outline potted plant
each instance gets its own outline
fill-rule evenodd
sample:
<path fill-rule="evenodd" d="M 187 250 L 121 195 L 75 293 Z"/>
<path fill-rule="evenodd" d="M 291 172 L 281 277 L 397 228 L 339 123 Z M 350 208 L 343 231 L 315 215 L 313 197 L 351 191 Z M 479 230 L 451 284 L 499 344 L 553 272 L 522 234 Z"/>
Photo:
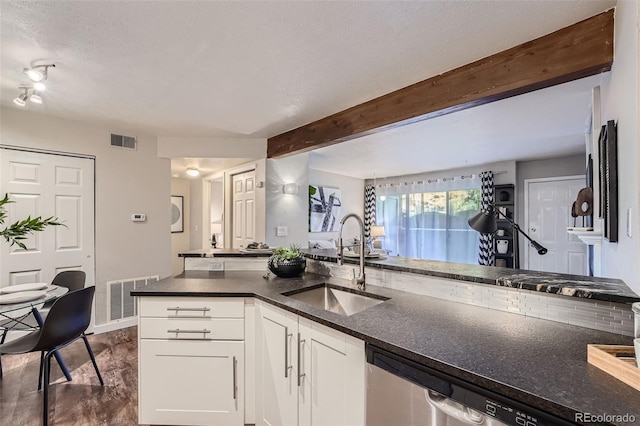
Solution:
<path fill-rule="evenodd" d="M 23 249 L 26 250 L 27 248 L 21 240 L 26 239 L 28 234 L 32 234 L 35 232 L 42 231 L 48 226 L 53 226 L 64 225 L 56 220 L 58 218 L 51 217 L 44 219 L 40 216 L 33 218 L 29 216 L 27 218 L 9 225 L 0 230 L 0 236 L 12 245 L 16 244 Z M 5 209 L 5 205 L 14 202 L 9 200 L 8 194 L 5 194 L 4 198 L 0 200 L 0 225 L 3 225 L 7 217 L 7 213 Z"/>
<path fill-rule="evenodd" d="M 300 275 L 304 272 L 306 265 L 306 259 L 301 251 L 299 246 L 292 245 L 288 248 L 280 247 L 276 248 L 268 260 L 268 269 L 276 275 L 280 277 L 295 277 Z"/>

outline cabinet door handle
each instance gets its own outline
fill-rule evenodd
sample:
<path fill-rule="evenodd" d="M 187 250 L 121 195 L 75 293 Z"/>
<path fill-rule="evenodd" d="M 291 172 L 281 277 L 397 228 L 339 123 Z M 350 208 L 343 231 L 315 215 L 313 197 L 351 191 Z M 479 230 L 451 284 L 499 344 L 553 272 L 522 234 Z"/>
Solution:
<path fill-rule="evenodd" d="M 288 332 L 288 327 L 285 327 L 285 356 L 284 354 L 285 372 L 284 377 L 288 379 L 288 372 L 289 368 L 288 361 L 288 344 L 289 336 L 291 336 Z"/>
<path fill-rule="evenodd" d="M 300 340 L 300 333 L 298 333 L 298 360 L 297 365 L 298 369 L 298 373 L 297 384 L 299 388 L 301 385 L 301 379 L 305 376 L 304 372 L 303 374 L 299 373 L 301 372 L 301 345 L 305 343 L 304 339 Z"/>
<path fill-rule="evenodd" d="M 237 378 L 236 367 L 237 361 L 235 355 L 232 360 L 233 362 L 233 399 L 236 400 L 237 398 Z"/>

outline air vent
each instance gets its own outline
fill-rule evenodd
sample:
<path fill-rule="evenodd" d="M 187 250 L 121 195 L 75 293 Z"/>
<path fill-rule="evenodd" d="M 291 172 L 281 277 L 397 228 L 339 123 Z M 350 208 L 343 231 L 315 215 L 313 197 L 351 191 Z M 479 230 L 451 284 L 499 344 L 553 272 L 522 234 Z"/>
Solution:
<path fill-rule="evenodd" d="M 130 295 L 131 291 L 145 286 L 151 283 L 158 281 L 159 276 L 152 276 L 121 280 L 107 282 L 108 294 L 108 304 L 107 309 L 110 322 L 121 320 L 137 315 L 135 301 L 134 297 Z"/>
<path fill-rule="evenodd" d="M 135 150 L 137 149 L 137 140 L 135 137 L 116 134 L 111 134 L 111 146 L 116 147 Z"/>

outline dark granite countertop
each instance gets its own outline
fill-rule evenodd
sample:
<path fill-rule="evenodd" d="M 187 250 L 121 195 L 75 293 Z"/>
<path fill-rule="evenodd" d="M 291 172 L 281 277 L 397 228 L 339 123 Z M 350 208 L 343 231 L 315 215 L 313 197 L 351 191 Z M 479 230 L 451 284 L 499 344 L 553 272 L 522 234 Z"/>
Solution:
<path fill-rule="evenodd" d="M 373 286 L 367 286 L 367 292 L 391 298 L 383 303 L 348 317 L 313 307 L 280 294 L 327 281 L 344 286 L 345 281 L 309 273 L 299 278 L 263 278 L 263 273 L 257 271 L 225 272 L 189 271 L 172 278 L 168 278 L 133 291 L 133 296 L 187 296 L 254 297 L 386 349 L 394 353 L 571 421 L 575 413 L 584 412 L 595 414 L 632 414 L 640 420 L 640 393 L 586 362 L 586 345 L 590 343 L 632 345 L 632 338 L 574 326 Z"/>
<path fill-rule="evenodd" d="M 198 249 L 180 253 L 177 255 L 180 257 L 195 257 L 199 258 L 216 257 L 268 257 L 272 254 L 263 251 L 253 252 L 241 251 L 238 249 L 212 249 Z"/>
<path fill-rule="evenodd" d="M 499 267 L 494 267 L 391 256 L 378 259 L 372 258 L 365 259 L 366 266 L 376 268 L 400 271 L 451 279 L 503 286 L 566 296 L 586 298 L 623 303 L 632 303 L 640 300 L 640 296 L 633 292 L 622 280 L 610 278 L 593 277 L 536 271 L 521 270 Z M 311 259 L 332 262 L 337 262 L 337 251 L 330 249 L 309 249 L 304 251 L 306 256 Z M 358 263 L 358 259 L 347 258 L 344 263 Z"/>

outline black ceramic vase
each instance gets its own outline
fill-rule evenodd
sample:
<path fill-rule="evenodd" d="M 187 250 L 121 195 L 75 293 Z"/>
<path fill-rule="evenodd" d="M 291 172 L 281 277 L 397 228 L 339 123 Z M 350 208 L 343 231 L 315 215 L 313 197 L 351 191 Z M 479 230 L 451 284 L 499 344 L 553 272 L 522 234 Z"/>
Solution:
<path fill-rule="evenodd" d="M 268 259 L 268 269 L 272 272 L 279 277 L 295 277 L 300 275 L 304 272 L 306 265 L 306 257 L 301 257 L 297 258 L 288 260 L 275 256 L 273 256 Z"/>

